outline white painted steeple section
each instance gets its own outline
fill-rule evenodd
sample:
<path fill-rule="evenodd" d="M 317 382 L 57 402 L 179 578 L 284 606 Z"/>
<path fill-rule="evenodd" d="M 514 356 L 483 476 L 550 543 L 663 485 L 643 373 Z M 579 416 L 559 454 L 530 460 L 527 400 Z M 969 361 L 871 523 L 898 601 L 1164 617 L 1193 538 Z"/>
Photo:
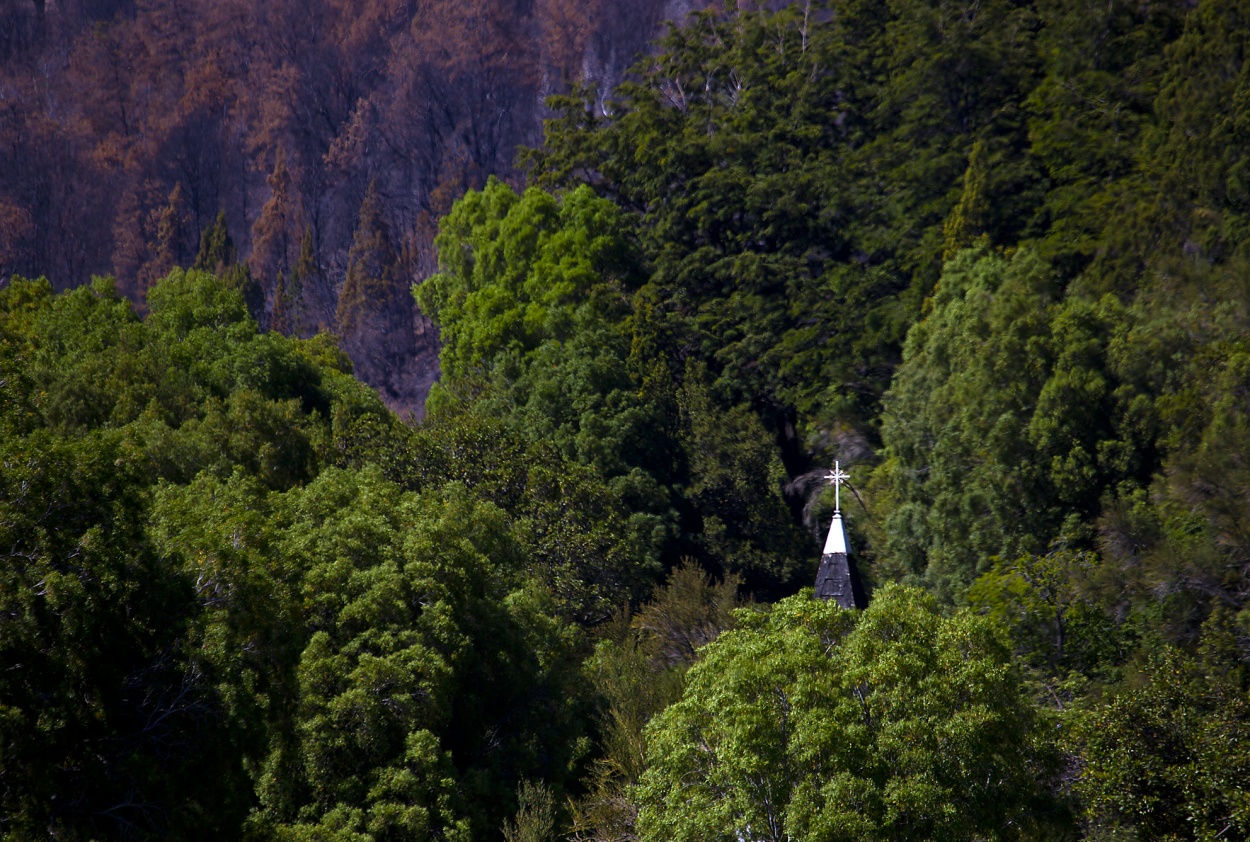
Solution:
<path fill-rule="evenodd" d="M 846 539 L 840 511 L 840 486 L 849 479 L 849 474 L 841 470 L 839 461 L 835 461 L 835 469 L 825 477 L 835 486 L 835 510 L 823 552 L 823 556 L 835 553 L 848 553 Z"/>
<path fill-rule="evenodd" d="M 846 554 L 848 550 L 842 520 L 840 513 L 834 513 L 831 524 L 822 554 L 827 555 L 837 553 Z"/>

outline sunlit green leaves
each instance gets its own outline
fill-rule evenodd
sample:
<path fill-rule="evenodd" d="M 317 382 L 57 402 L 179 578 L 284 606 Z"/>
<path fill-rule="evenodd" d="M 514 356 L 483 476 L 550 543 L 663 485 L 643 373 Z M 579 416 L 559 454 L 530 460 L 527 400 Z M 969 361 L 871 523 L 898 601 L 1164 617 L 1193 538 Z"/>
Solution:
<path fill-rule="evenodd" d="M 1044 788 L 1048 772 L 1036 715 L 1023 695 L 1004 646 L 987 622 L 966 614 L 943 619 L 932 599 L 914 591 L 888 586 L 861 616 L 804 594 L 778 603 L 768 612 L 740 611 L 738 628 L 719 637 L 690 672 L 683 698 L 660 715 L 648 729 L 648 768 L 637 791 L 642 807 L 638 823 L 644 839 L 915 839 L 1020 838 L 1046 819 Z"/>

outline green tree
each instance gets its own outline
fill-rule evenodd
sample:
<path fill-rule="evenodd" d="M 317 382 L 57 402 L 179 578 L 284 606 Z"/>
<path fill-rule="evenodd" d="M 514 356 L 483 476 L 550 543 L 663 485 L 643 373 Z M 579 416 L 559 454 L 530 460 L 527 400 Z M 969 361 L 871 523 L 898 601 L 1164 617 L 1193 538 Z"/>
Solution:
<path fill-rule="evenodd" d="M 682 491 L 685 504 L 693 510 L 691 531 L 702 556 L 717 564 L 723 572 L 741 576 L 751 591 L 772 595 L 789 587 L 802 575 L 811 573 L 812 542 L 794 522 L 781 494 L 787 475 L 776 448 L 758 417 L 743 405 L 725 411 L 712 400 L 696 366 L 691 366 L 678 398 L 683 449 L 688 473 Z"/>
<path fill-rule="evenodd" d="M 616 208 L 586 189 L 572 192 L 561 200 L 534 188 L 519 196 L 503 183 L 492 179 L 481 192 L 469 191 L 442 222 L 438 241 L 441 271 L 413 290 L 424 313 L 439 324 L 445 345 L 439 359 L 446 377 L 453 383 L 500 364 L 506 353 L 525 355 L 546 342 L 567 340 L 590 319 L 619 322 L 628 312 L 622 301 L 639 282 L 639 263 Z"/>
<path fill-rule="evenodd" d="M 301 240 L 299 256 L 294 266 L 286 273 L 279 272 L 274 294 L 273 315 L 274 329 L 281 332 L 305 337 L 309 333 L 307 296 L 311 285 L 315 282 L 318 271 L 314 254 L 312 228 L 306 227 Z"/>
<path fill-rule="evenodd" d="M 1142 188 L 1136 181 L 1141 143 L 1153 122 L 1153 105 L 1163 74 L 1165 49 L 1181 32 L 1187 8 L 1184 2 L 1140 4 L 1118 0 L 1105 4 L 1091 4 L 1073 0 L 1048 0 L 1037 5 L 1042 19 L 1036 47 L 1044 59 L 1045 73 L 1028 97 L 1030 152 L 1050 180 L 1042 210 L 1046 231 L 1037 247 L 1069 277 L 1075 277 L 1106 245 L 1107 222 L 1117 205 Z"/>
<path fill-rule="evenodd" d="M 1250 236 L 1250 158 L 1243 151 L 1250 137 L 1250 98 L 1246 94 L 1250 73 L 1247 69 L 1244 34 L 1250 26 L 1250 3 L 1220 3 L 1208 1 L 1199 4 L 1186 19 L 1184 31 L 1166 50 L 1166 62 L 1154 106 L 1158 120 L 1143 144 L 1143 166 L 1163 199 L 1158 225 L 1171 249 L 1198 251 L 1209 260 L 1221 262 L 1234 256 L 1249 257 L 1244 244 Z"/>
<path fill-rule="evenodd" d="M 645 726 L 655 715 L 680 698 L 684 673 L 698 659 L 700 649 L 733 625 L 733 609 L 737 607 L 740 580 L 732 576 L 715 583 L 689 559 L 673 570 L 668 581 L 636 615 L 619 614 L 582 669 L 599 699 L 599 727 L 600 755 L 591 765 L 587 782 L 589 792 L 574 804 L 573 827 L 575 838 L 589 842 L 619 842 L 637 838 L 638 805 L 633 791 L 646 766 Z"/>
<path fill-rule="evenodd" d="M 26 436 L 6 438 L 0 449 L 0 536 L 6 551 L 0 574 L 0 655 L 8 666 L 0 680 L 0 815 L 0 834 L 14 839 L 49 834 L 81 840 L 112 836 L 211 838 L 234 832 L 248 806 L 249 788 L 214 686 L 183 649 L 187 626 L 194 613 L 194 580 L 167 565 L 144 533 L 151 477 L 141 444 L 125 431 L 97 431 L 69 440 L 39 429 Z"/>
<path fill-rule="evenodd" d="M 616 207 L 583 186 L 558 199 L 534 187 L 520 196 L 496 180 L 479 193 L 470 191 L 445 220 L 438 240 L 443 269 L 414 290 L 423 308 L 440 326 L 443 336 L 443 380 L 429 401 L 435 416 L 459 401 L 475 402 L 475 412 L 497 415 L 535 446 L 551 446 L 570 464 L 591 468 L 632 511 L 633 530 L 648 552 L 663 551 L 670 560 L 693 553 L 711 568 L 746 575 L 753 589 L 784 587 L 809 549 L 782 498 L 785 471 L 766 429 L 746 406 L 722 412 L 710 395 L 703 366 L 693 365 L 684 375 L 684 388 L 666 375 L 663 360 L 642 361 L 639 351 L 655 339 L 655 325 L 646 295 L 635 291 L 641 279 L 641 261 Z"/>
<path fill-rule="evenodd" d="M 373 469 L 358 473 L 329 470 L 307 487 L 289 492 L 275 507 L 282 534 L 277 550 L 301 575 L 305 640 L 298 664 L 293 737 L 275 745 L 267 764 L 256 827 L 275 829 L 280 838 L 407 838 L 467 839 L 496 830 L 510 813 L 511 795 L 522 778 L 546 780 L 558 788 L 569 771 L 578 746 L 580 696 L 570 684 L 576 674 L 571 629 L 554 619 L 549 597 L 527 582 L 524 545 L 503 512 L 454 484 L 419 496 L 405 495 Z"/>
<path fill-rule="evenodd" d="M 5 382 L 0 470 L 0 528 L 8 554 L 0 580 L 0 637 L 9 669 L 0 683 L 4 834 L 20 838 L 52 832 L 71 840 L 105 836 L 203 838 L 237 835 L 254 798 L 257 765 L 289 729 L 303 625 L 292 596 L 298 573 L 277 550 L 269 494 L 305 484 L 337 456 L 331 415 L 349 425 L 371 416 L 380 429 L 367 444 L 346 433 L 343 442 L 377 459 L 379 439 L 396 438 L 381 422 L 399 425 L 377 398 L 345 373 L 337 350 L 330 353 L 324 340 L 304 342 L 258 333 L 239 293 L 205 272 L 177 270 L 149 290 L 149 317 L 142 322 L 106 279 L 58 296 L 45 283 L 17 281 L 0 291 L 0 373 Z"/>
<path fill-rule="evenodd" d="M 408 476 L 413 486 L 429 490 L 456 481 L 511 514 L 524 529 L 530 548 L 530 570 L 554 598 L 562 617 L 591 627 L 611 617 L 621 604 L 642 600 L 661 571 L 659 554 L 673 532 L 671 519 L 641 510 L 629 501 L 652 491 L 653 483 L 638 482 L 635 472 L 610 482 L 588 466 L 569 462 L 548 444 L 528 442 L 522 432 L 477 404 L 444 410 L 428 420 L 414 434 L 396 477 Z"/>
<path fill-rule="evenodd" d="M 1083 800 L 1088 819 L 1096 826 L 1133 828 L 1144 838 L 1166 840 L 1240 838 L 1250 831 L 1250 808 L 1246 781 L 1250 779 L 1250 705 L 1247 701 L 1245 656 L 1234 641 L 1245 634 L 1231 623 L 1231 613 L 1217 610 L 1206 624 L 1198 657 L 1168 647 L 1151 658 L 1145 685 L 1123 691 L 1106 703 L 1073 713 L 1072 747 L 1079 752 L 1082 768 L 1074 788 Z"/>
<path fill-rule="evenodd" d="M 983 228 L 995 241 L 1014 242 L 1032 215 L 1038 173 L 1022 153 L 1027 144 L 1020 107 L 1034 74 L 1032 11 L 1020 3 L 815 3 L 768 10 L 757 4 L 725 4 L 723 11 L 700 14 L 667 36 L 659 54 L 638 65 L 638 81 L 621 86 L 605 116 L 592 90 L 552 100 L 560 115 L 546 125 L 545 145 L 527 158 L 540 185 L 588 184 L 630 213 L 653 271 L 650 287 L 665 322 L 672 370 L 692 355 L 706 363 L 718 402 L 749 405 L 778 436 L 797 448 L 840 422 L 870 426 L 903 338 L 939 268 L 944 223 L 956 202 L 974 143 L 981 142 Z"/>
<path fill-rule="evenodd" d="M 910 332 L 903 362 L 888 395 L 882 433 L 888 456 L 881 470 L 891 483 L 895 504 L 886 521 L 886 553 L 894 576 L 919 575 L 938 585 L 948 597 L 960 591 L 992 555 L 1044 549 L 1057 520 L 1045 481 L 1044 468 L 1029 458 L 1028 413 L 1046 381 L 1051 357 L 1046 338 L 1054 280 L 1044 263 L 1022 253 L 1009 263 L 998 257 L 967 250 L 948 265 L 934 299 L 932 312 Z"/>
<path fill-rule="evenodd" d="M 240 292 L 253 319 L 260 323 L 266 323 L 264 287 L 253 278 L 249 264 L 239 262 L 236 248 L 229 231 L 224 210 L 219 212 L 214 222 L 205 228 L 201 235 L 199 250 L 191 268 L 209 272 L 217 276 L 225 286 Z"/>
<path fill-rule="evenodd" d="M 962 249 L 975 244 L 978 239 L 984 235 L 988 210 L 985 189 L 986 171 L 984 145 L 979 141 L 973 145 L 964 179 L 963 189 L 960 200 L 944 224 L 944 244 L 942 254 L 943 261 L 949 261 Z"/>
<path fill-rule="evenodd" d="M 555 806 L 553 796 L 542 785 L 523 780 L 517 791 L 518 810 L 514 820 L 504 823 L 503 832 L 506 842 L 552 842 L 555 824 Z"/>
<path fill-rule="evenodd" d="M 1098 678 L 1115 678 L 1114 669 L 1128 660 L 1134 642 L 1130 629 L 1116 624 L 1109 606 L 1100 597 L 1110 567 L 1095 552 L 1055 549 L 1045 555 L 996 560 L 991 568 L 973 582 L 966 596 L 971 609 L 981 611 L 1009 631 L 1018 658 L 1046 683 L 1052 699 L 1059 698 L 1055 688 L 1074 675 Z M 1072 693 L 1065 689 L 1063 694 L 1070 699 Z"/>
<path fill-rule="evenodd" d="M 199 250 L 192 268 L 199 269 L 218 274 L 237 263 L 237 251 L 229 231 L 224 210 L 219 212 L 213 223 L 207 226 L 201 234 Z"/>
<path fill-rule="evenodd" d="M 992 558 L 1044 554 L 1056 540 L 1092 547 L 1092 523 L 1116 488 L 1145 488 L 1158 468 L 1165 425 L 1156 400 L 1179 387 L 1193 342 L 1184 332 L 1107 296 L 1097 300 L 1062 293 L 1057 275 L 1033 250 L 1022 249 L 1009 259 L 983 250 L 967 250 L 948 265 L 927 316 L 910 331 L 903 362 L 892 385 L 881 429 L 888 456 L 880 471 L 892 498 L 884 529 L 890 576 L 923 576 L 947 598 L 958 598 L 973 578 L 989 569 Z"/>
<path fill-rule="evenodd" d="M 801 594 L 778 603 L 768 612 L 741 610 L 736 628 L 711 643 L 689 673 L 682 699 L 656 718 L 648 729 L 648 767 L 637 790 L 641 838 L 659 840 L 806 839 L 1027 838 L 1045 830 L 1050 774 L 1041 720 L 1022 691 L 1006 647 L 989 622 L 966 613 L 943 619 L 934 600 L 917 591 L 887 585 L 861 615 Z"/>

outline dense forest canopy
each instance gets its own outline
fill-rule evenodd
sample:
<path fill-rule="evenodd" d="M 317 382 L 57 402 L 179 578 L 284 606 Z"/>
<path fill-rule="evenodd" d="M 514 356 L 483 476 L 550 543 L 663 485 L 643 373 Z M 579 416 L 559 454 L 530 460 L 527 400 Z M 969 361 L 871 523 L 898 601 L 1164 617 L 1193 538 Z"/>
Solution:
<path fill-rule="evenodd" d="M 1250 115 L 1250 3 L 1243 0 L 810 0 L 694 11 L 686 4 L 439 3 L 200 4 L 171 0 L 53 4 L 8 0 L 0 40 L 0 272 L 0 387 L 0 838 L 333 840 L 1250 839 Z M 852 477 L 840 500 L 873 601 L 857 612 L 812 599 L 811 585 L 831 504 L 822 476 L 836 458 Z M 395 414 L 428 393 L 421 422 Z"/>

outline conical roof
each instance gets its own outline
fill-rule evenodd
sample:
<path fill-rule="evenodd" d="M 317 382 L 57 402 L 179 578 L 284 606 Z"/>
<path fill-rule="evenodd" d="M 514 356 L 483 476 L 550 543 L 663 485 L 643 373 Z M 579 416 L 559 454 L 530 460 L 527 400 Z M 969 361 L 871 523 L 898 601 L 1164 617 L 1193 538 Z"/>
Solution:
<path fill-rule="evenodd" d="M 867 607 L 867 598 L 854 560 L 850 553 L 840 509 L 840 486 L 848 476 L 840 470 L 840 466 L 835 461 L 835 470 L 829 475 L 835 486 L 836 508 L 829 529 L 815 583 L 815 593 L 818 598 L 835 600 L 844 609 Z"/>

